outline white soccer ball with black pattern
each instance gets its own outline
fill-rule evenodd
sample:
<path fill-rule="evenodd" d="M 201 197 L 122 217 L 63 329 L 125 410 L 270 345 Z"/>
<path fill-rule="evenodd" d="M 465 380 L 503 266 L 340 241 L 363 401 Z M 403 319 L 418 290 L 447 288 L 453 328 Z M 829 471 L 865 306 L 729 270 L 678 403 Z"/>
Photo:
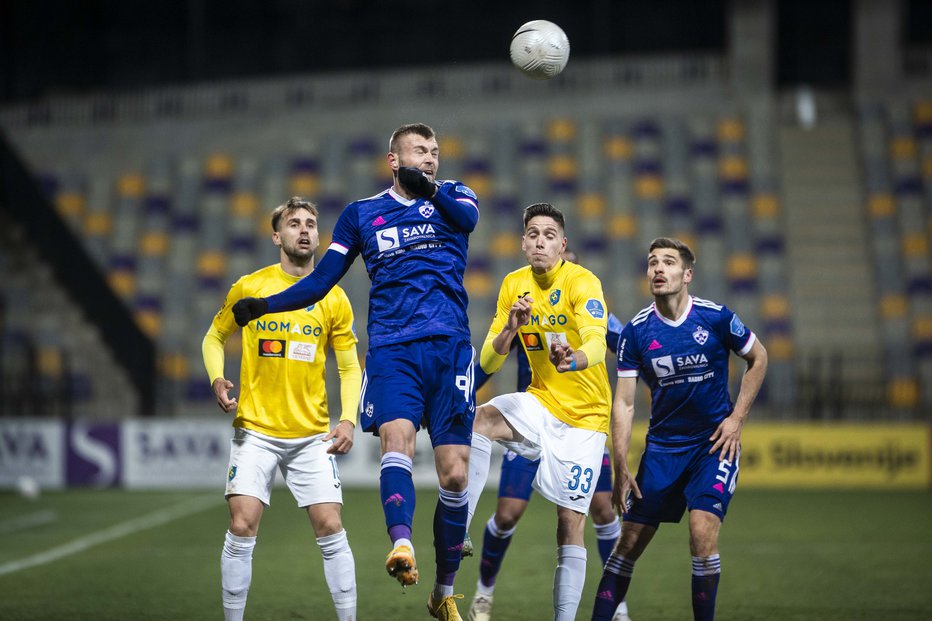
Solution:
<path fill-rule="evenodd" d="M 566 66 L 569 58 L 570 46 L 567 36 L 559 26 L 547 20 L 533 20 L 522 25 L 513 36 L 510 46 L 510 55 L 512 63 L 527 76 L 536 79 L 550 79 L 559 74 Z"/>

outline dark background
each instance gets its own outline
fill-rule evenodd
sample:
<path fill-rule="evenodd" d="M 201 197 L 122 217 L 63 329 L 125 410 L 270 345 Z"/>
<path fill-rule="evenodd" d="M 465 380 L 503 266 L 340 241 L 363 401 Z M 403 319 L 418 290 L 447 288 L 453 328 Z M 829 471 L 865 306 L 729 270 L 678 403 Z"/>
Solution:
<path fill-rule="evenodd" d="M 727 0 L 576 0 L 571 2 L 487 0 L 178 0 L 140 2 L 133 0 L 0 0 L 0 102 L 27 100 L 54 94 L 123 90 L 154 85 L 370 68 L 417 66 L 499 60 L 506 56 L 511 33 L 529 19 L 548 19 L 561 25 L 570 37 L 573 58 L 625 53 L 651 54 L 663 52 L 724 51 L 728 48 Z M 851 0 L 776 0 L 778 85 L 805 83 L 817 85 L 847 85 L 850 79 Z M 932 1 L 908 0 L 904 4 L 904 45 L 932 43 Z"/>

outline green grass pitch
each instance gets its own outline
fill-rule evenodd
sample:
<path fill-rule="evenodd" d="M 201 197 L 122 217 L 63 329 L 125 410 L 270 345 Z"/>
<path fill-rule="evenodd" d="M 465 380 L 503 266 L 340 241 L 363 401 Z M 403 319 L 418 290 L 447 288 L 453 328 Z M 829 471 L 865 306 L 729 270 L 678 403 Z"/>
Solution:
<path fill-rule="evenodd" d="M 181 620 L 222 619 L 219 588 L 219 555 L 228 515 L 220 492 L 138 492 L 86 490 L 44 494 L 33 502 L 10 493 L 0 494 L 0 619 L 7 621 L 50 620 Z M 723 529 L 720 546 L 723 570 L 717 605 L 719 620 L 932 620 L 932 494 L 925 492 L 739 490 Z M 335 619 L 322 573 L 320 555 L 304 513 L 296 509 L 287 491 L 277 489 L 260 529 L 246 619 Z M 389 547 L 376 490 L 345 490 L 344 520 L 355 556 L 359 594 L 358 617 L 362 620 L 429 619 L 424 605 L 433 577 L 431 521 L 437 492 L 419 489 L 414 538 L 423 582 L 405 591 L 385 573 L 383 562 Z M 536 496 L 515 536 L 498 582 L 493 618 L 497 621 L 552 619 L 551 587 L 555 556 L 555 509 Z M 637 566 L 628 598 L 634 621 L 690 619 L 690 561 L 685 523 L 663 526 Z M 588 619 L 601 570 L 592 527 L 587 525 L 588 574 L 577 619 Z M 465 559 L 457 579 L 457 591 L 466 594 L 459 608 L 465 617 L 477 576 L 478 559 Z M 490 490 L 482 499 L 471 533 L 481 546 L 482 528 L 493 508 L 494 493 Z M 189 514 L 144 524 L 163 509 L 191 501 L 208 503 Z M 31 559 L 38 564 L 19 569 L 22 559 Z"/>

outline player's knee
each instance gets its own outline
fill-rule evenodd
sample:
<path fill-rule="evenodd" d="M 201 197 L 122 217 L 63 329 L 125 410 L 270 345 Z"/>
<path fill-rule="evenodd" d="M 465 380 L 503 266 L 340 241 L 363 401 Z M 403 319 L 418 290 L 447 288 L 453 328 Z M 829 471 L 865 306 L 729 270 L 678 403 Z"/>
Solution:
<path fill-rule="evenodd" d="M 440 486 L 444 489 L 453 492 L 460 492 L 466 489 L 468 480 L 467 475 L 467 471 L 464 469 L 455 468 L 445 473 L 439 477 Z"/>
<path fill-rule="evenodd" d="M 496 411 L 489 406 L 481 406 L 476 411 L 473 424 L 473 432 L 478 433 L 484 436 L 489 437 L 494 427 L 492 423 L 492 413 Z"/>
<path fill-rule="evenodd" d="M 239 537 L 255 537 L 257 534 L 258 526 L 258 522 L 242 515 L 236 515 L 231 517 L 229 529 L 230 533 Z"/>
<path fill-rule="evenodd" d="M 506 510 L 501 510 L 496 512 L 494 520 L 495 520 L 495 524 L 500 531 L 508 531 L 514 529 L 520 519 L 522 513 L 517 513 Z"/>

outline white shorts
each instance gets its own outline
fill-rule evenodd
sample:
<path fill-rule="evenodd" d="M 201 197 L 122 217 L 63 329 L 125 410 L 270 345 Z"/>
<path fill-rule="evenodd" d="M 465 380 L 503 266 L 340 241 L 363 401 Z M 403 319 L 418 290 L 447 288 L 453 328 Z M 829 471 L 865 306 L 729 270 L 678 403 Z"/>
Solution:
<path fill-rule="evenodd" d="M 254 431 L 237 428 L 231 441 L 231 453 L 225 495 L 245 495 L 257 498 L 266 506 L 270 506 L 270 497 L 276 474 L 276 468 L 280 470 L 287 486 L 300 507 L 329 502 L 342 503 L 342 489 L 335 457 L 326 452 L 332 441 L 323 442 L 324 433 L 305 438 L 285 439 L 271 437 Z"/>
<path fill-rule="evenodd" d="M 533 481 L 533 486 L 541 495 L 558 505 L 586 514 L 595 491 L 600 472 L 607 434 L 590 430 L 573 427 L 556 418 L 531 394 L 521 392 L 502 395 L 491 399 L 486 405 L 496 408 L 523 438 L 515 441 L 499 441 L 503 446 L 530 460 L 541 459 L 540 465 Z"/>

